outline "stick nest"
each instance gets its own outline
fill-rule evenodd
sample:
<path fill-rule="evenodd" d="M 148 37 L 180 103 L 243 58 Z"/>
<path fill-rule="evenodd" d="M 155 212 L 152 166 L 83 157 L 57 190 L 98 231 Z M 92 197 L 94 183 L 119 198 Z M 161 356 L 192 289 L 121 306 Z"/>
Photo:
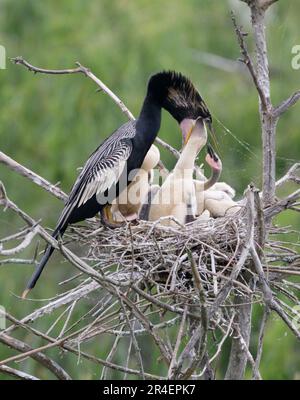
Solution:
<path fill-rule="evenodd" d="M 186 306 L 195 317 L 199 310 L 199 299 L 204 302 L 209 316 L 209 330 L 219 326 L 228 327 L 232 313 L 228 311 L 237 306 L 234 302 L 238 295 L 241 304 L 247 302 L 265 304 L 263 291 L 257 284 L 258 280 L 250 252 L 245 252 L 249 239 L 249 215 L 245 206 L 236 214 L 206 221 L 197 220 L 184 226 L 168 227 L 156 222 L 141 221 L 136 224 L 128 224 L 116 229 L 99 227 L 99 223 L 93 222 L 86 226 L 73 227 L 69 232 L 69 238 L 88 251 L 81 258 L 87 262 L 97 271 L 101 273 L 108 286 L 123 287 L 129 297 L 131 292 L 140 311 L 149 313 L 150 320 L 155 320 L 155 315 L 163 315 L 169 310 L 181 315 Z M 263 257 L 262 267 L 270 285 L 280 293 L 288 294 L 289 299 L 297 303 L 297 298 L 285 277 L 292 274 L 299 268 L 290 266 L 295 258 L 295 252 L 276 239 L 277 236 L 289 232 L 289 228 L 280 228 L 272 227 L 269 242 L 265 244 L 267 250 Z M 259 248 L 260 228 L 258 222 L 254 222 L 253 232 L 255 245 Z M 146 298 L 136 302 L 141 294 L 131 290 L 133 286 L 143 292 Z M 284 303 L 288 311 L 289 305 Z M 81 335 L 80 340 L 85 339 Z"/>
<path fill-rule="evenodd" d="M 240 255 L 240 245 L 245 239 L 247 232 L 247 223 L 244 210 L 234 215 L 215 219 L 211 218 L 207 221 L 195 221 L 184 226 L 170 227 L 157 223 L 141 221 L 137 224 L 128 224 L 116 229 L 111 229 L 102 227 L 97 229 L 97 223 L 93 223 L 86 227 L 72 228 L 71 238 L 83 246 L 88 246 L 88 252 L 84 259 L 93 263 L 95 268 L 104 272 L 106 276 L 122 281 L 133 279 L 135 283 L 140 283 L 149 289 L 155 286 L 157 291 L 177 295 L 194 295 L 195 291 L 189 251 L 199 270 L 207 298 L 214 299 L 214 286 L 229 276 Z M 239 289 L 243 291 L 244 287 L 240 284 Z"/>

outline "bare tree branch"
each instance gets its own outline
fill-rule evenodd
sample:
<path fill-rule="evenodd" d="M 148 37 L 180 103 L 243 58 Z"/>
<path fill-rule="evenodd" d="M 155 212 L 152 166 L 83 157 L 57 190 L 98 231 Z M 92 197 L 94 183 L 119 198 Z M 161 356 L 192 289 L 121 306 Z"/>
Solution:
<path fill-rule="evenodd" d="M 263 145 L 263 200 L 264 206 L 270 205 L 274 202 L 275 194 L 275 188 L 276 142 L 275 142 L 277 118 L 273 116 L 273 108 L 270 97 L 270 88 L 269 69 L 267 47 L 265 32 L 265 12 L 270 4 L 269 0 L 263 4 L 257 0 L 244 1 L 249 5 L 251 13 L 251 19 L 255 44 L 256 60 L 256 66 L 255 68 L 248 53 L 241 28 L 237 24 L 233 15 L 233 21 L 241 50 L 243 58 L 242 59 L 247 65 L 259 95 L 260 105 L 261 132 Z"/>
<path fill-rule="evenodd" d="M 2 244 L 0 241 L 0 255 L 7 256 L 15 255 L 16 254 L 22 251 L 27 247 L 28 247 L 34 238 L 38 233 L 39 229 L 35 227 L 25 236 L 25 237 L 23 241 L 17 246 L 15 248 L 7 249 L 6 250 L 2 249 Z"/>
<path fill-rule="evenodd" d="M 259 258 L 253 244 L 252 244 L 251 248 L 251 252 L 256 271 L 259 277 L 259 281 L 263 292 L 266 305 L 272 310 L 276 312 L 283 320 L 291 330 L 300 341 L 300 332 L 294 325 L 290 320 L 287 315 L 279 304 L 274 300 L 272 292 L 268 284 Z"/>
<path fill-rule="evenodd" d="M 270 6 L 278 1 L 279 0 L 258 0 L 259 5 L 263 10 L 267 10 Z"/>
<path fill-rule="evenodd" d="M 267 98 L 260 81 L 259 80 L 255 68 L 248 51 L 244 38 L 246 35 L 242 30 L 242 28 L 237 24 L 235 16 L 233 12 L 231 12 L 231 16 L 237 37 L 241 52 L 242 58 L 239 60 L 247 66 L 256 88 L 262 105 L 262 110 L 266 111 L 270 110 L 270 100 Z"/>
<path fill-rule="evenodd" d="M 287 172 L 285 175 L 276 182 L 276 188 L 277 188 L 281 186 L 286 182 L 288 181 L 292 181 L 298 184 L 300 184 L 300 176 L 299 176 L 295 173 L 299 170 L 300 172 L 300 163 L 295 163 Z"/>
<path fill-rule="evenodd" d="M 185 323 L 186 321 L 187 307 L 186 307 L 183 315 L 181 321 L 180 326 L 177 337 L 175 346 L 173 352 L 171 361 L 169 366 L 168 375 L 168 379 L 175 379 L 177 375 L 178 371 L 178 365 L 176 360 L 179 348 L 182 342 L 182 340 L 184 333 Z"/>
<path fill-rule="evenodd" d="M 34 349 L 25 343 L 17 339 L 11 337 L 5 334 L 1 333 L 0 338 L 0 342 L 20 352 L 25 353 L 20 355 L 14 356 L 0 362 L 0 366 L 4 365 L 11 361 L 24 358 L 24 356 L 29 356 L 41 364 L 55 375 L 59 379 L 66 380 L 70 380 L 71 378 L 61 366 L 40 351 L 45 348 Z"/>
<path fill-rule="evenodd" d="M 276 118 L 278 118 L 290 108 L 297 103 L 300 98 L 300 91 L 296 91 L 296 92 L 292 94 L 289 98 L 285 100 L 276 107 L 274 108 L 273 112 L 273 116 Z"/>
<path fill-rule="evenodd" d="M 238 328 L 239 332 L 237 336 L 233 337 L 232 341 L 229 361 L 227 369 L 225 376 L 225 380 L 243 380 L 248 359 L 249 358 L 247 352 L 249 345 L 251 333 L 251 327 L 252 305 L 251 297 L 248 297 L 248 303 L 240 304 L 246 298 L 241 299 L 238 295 L 235 298 L 235 305 L 237 305 L 236 311 L 235 324 Z"/>
<path fill-rule="evenodd" d="M 258 379 L 259 375 L 258 376 L 259 367 L 261 360 L 263 349 L 263 341 L 267 322 L 270 312 L 268 306 L 265 306 L 263 316 L 261 322 L 259 333 L 258 343 L 256 357 L 255 362 L 255 366 L 253 369 L 253 379 Z"/>
<path fill-rule="evenodd" d="M 278 214 L 284 210 L 291 208 L 292 208 L 293 204 L 300 198 L 300 189 L 297 190 L 285 198 L 280 200 L 271 206 L 265 209 L 264 213 L 266 217 L 266 218 L 270 218 Z"/>
<path fill-rule="evenodd" d="M 35 73 L 52 74 L 74 74 L 79 73 L 83 74 L 88 77 L 102 90 L 108 95 L 112 98 L 112 99 L 127 117 L 127 118 L 131 120 L 135 120 L 132 114 L 124 104 L 108 87 L 87 68 L 82 65 L 78 62 L 76 62 L 77 68 L 71 69 L 62 69 L 58 70 L 48 69 L 39 68 L 32 65 L 20 56 L 11 59 L 11 61 L 17 64 L 25 66 L 28 70 Z"/>
<path fill-rule="evenodd" d="M 39 380 L 38 378 L 32 375 L 30 375 L 22 371 L 20 371 L 16 369 L 14 369 L 5 365 L 1 365 L 0 368 L 0 372 L 14 377 L 23 380 Z"/>
<path fill-rule="evenodd" d="M 242 0 L 240 1 L 247 3 L 251 8 L 251 6 L 255 6 L 265 11 L 266 10 L 273 4 L 277 2 L 279 0 Z"/>
<path fill-rule="evenodd" d="M 2 163 L 12 170 L 25 177 L 29 179 L 37 185 L 41 187 L 52 194 L 56 197 L 60 199 L 65 201 L 67 199 L 67 195 L 60 189 L 56 186 L 52 184 L 34 172 L 20 164 L 2 152 L 0 152 L 0 163 Z"/>

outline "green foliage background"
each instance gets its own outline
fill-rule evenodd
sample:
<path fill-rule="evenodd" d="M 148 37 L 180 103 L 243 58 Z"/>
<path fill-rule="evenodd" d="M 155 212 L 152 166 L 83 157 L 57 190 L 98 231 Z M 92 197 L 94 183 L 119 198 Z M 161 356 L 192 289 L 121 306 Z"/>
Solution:
<path fill-rule="evenodd" d="M 261 146 L 257 94 L 247 73 L 223 71 L 203 64 L 199 59 L 200 52 L 208 52 L 234 60 L 240 56 L 230 17 L 230 9 L 234 9 L 246 30 L 251 31 L 247 6 L 236 0 L 151 0 L 21 0 L 0 0 L 0 42 L 7 50 L 7 68 L 0 71 L 0 142 L 1 150 L 54 183 L 59 181 L 67 193 L 77 174 L 76 168 L 82 165 L 89 155 L 102 140 L 125 121 L 124 116 L 107 95 L 96 93 L 94 84 L 82 76 L 55 76 L 35 75 L 9 62 L 8 58 L 21 55 L 35 65 L 50 68 L 72 67 L 77 60 L 87 66 L 121 97 L 133 113 L 137 116 L 143 99 L 148 78 L 152 73 L 164 69 L 174 69 L 188 75 L 198 88 L 208 104 L 215 119 L 215 127 L 222 152 L 224 170 L 222 179 L 235 187 L 240 196 L 250 180 L 260 187 L 261 165 Z M 299 87 L 300 70 L 293 70 L 291 66 L 291 47 L 300 43 L 299 21 L 300 3 L 292 0 L 281 1 L 269 11 L 267 31 L 272 85 L 272 99 L 275 105 Z M 299 345 L 277 318 L 273 316 L 268 326 L 261 368 L 262 376 L 267 379 L 298 379 L 300 371 Z M 53 227 L 62 206 L 60 202 L 28 181 L 0 165 L 0 178 L 6 186 L 10 198 L 37 220 L 41 218 L 47 226 Z M 18 299 L 13 294 L 20 294 L 32 270 L 31 266 L 14 265 L 4 266 L 0 262 L 0 302 L 11 313 L 20 317 L 42 304 Z M 300 145 L 299 134 L 300 117 L 298 104 L 284 116 L 278 125 L 277 152 L 278 157 L 277 170 L 278 178 L 299 156 Z M 75 272 L 69 265 L 60 263 L 61 257 L 55 256 L 50 263 L 32 296 L 38 299 L 50 297 L 61 291 L 57 283 Z M 99 368 L 84 361 L 77 365 L 77 359 L 49 352 L 68 368 L 73 378 L 94 379 L 99 378 Z M 165 112 L 160 137 L 179 148 L 181 141 L 177 125 Z M 12 214 L 1 210 L 0 219 L 1 237 L 13 232 L 20 223 Z M 299 228 L 299 217 L 285 211 L 276 222 L 284 225 L 292 225 Z M 27 360 L 22 363 L 26 370 L 43 378 L 52 378 L 51 374 L 40 373 L 37 363 Z M 110 342 L 99 341 L 88 349 L 103 358 L 107 352 Z M 149 348 L 148 363 L 159 373 L 161 366 Z M 162 150 L 163 159 L 170 168 L 174 163 L 174 159 Z M 13 354 L 0 344 L 0 359 Z M 256 333 L 261 309 L 256 309 L 253 328 Z M 299 236 L 291 239 L 299 246 Z M 30 258 L 34 250 L 32 247 L 27 253 Z M 41 324 L 50 325 L 49 320 L 45 319 Z M 43 343 L 35 339 L 32 345 Z M 288 186 L 281 194 L 293 188 Z M 249 48 L 253 47 L 250 35 Z M 220 363 L 220 375 L 224 366 Z M 118 354 L 120 360 L 125 356 Z"/>

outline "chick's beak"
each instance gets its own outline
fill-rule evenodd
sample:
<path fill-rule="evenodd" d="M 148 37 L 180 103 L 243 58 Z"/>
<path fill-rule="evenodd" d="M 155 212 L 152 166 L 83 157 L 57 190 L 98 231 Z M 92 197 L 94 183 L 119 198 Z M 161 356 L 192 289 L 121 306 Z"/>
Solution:
<path fill-rule="evenodd" d="M 221 154 L 220 148 L 218 144 L 218 142 L 215 131 L 214 131 L 211 121 L 206 121 L 207 125 L 209 129 L 209 132 L 212 138 L 212 140 L 219 154 Z"/>
<path fill-rule="evenodd" d="M 212 169 L 217 170 L 221 170 L 222 168 L 222 164 L 220 160 L 217 155 L 209 144 L 207 144 L 207 154 L 205 159 L 208 164 Z"/>
<path fill-rule="evenodd" d="M 187 118 L 182 121 L 181 120 L 180 126 L 183 138 L 184 145 L 186 145 L 190 138 L 192 132 L 195 126 L 197 120 Z"/>

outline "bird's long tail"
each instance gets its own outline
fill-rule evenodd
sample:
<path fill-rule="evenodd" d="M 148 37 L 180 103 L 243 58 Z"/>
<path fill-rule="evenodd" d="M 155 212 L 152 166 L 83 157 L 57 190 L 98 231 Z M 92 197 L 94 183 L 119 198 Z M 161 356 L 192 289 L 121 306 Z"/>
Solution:
<path fill-rule="evenodd" d="M 49 243 L 45 250 L 44 254 L 39 264 L 38 264 L 36 269 L 32 275 L 22 295 L 22 298 L 26 298 L 27 295 L 31 289 L 33 289 L 43 270 L 54 250 L 54 246 L 53 248 Z M 64 227 L 57 226 L 52 235 L 53 238 L 56 239 L 64 234 L 65 231 L 67 226 L 62 226 Z"/>

